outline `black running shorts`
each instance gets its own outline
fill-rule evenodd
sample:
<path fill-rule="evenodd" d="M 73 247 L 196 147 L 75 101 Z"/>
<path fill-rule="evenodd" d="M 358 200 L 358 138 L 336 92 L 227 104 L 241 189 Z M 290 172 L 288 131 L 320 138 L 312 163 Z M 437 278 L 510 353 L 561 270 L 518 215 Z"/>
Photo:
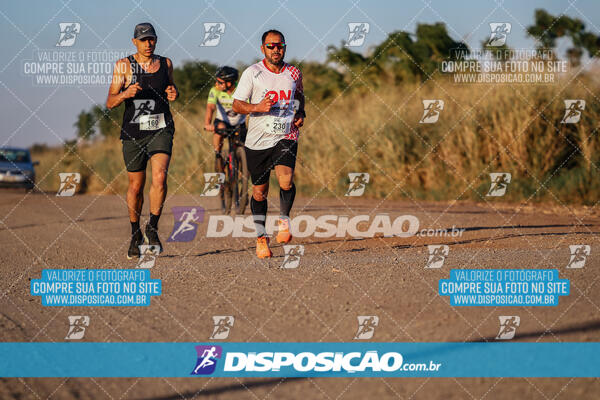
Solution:
<path fill-rule="evenodd" d="M 282 139 L 272 148 L 257 150 L 253 150 L 245 147 L 248 169 L 250 173 L 253 185 L 261 185 L 269 182 L 270 172 L 277 165 L 282 165 L 287 166 L 293 169 L 295 167 L 298 144 L 295 140 Z"/>
<path fill-rule="evenodd" d="M 147 162 L 153 154 L 160 153 L 171 155 L 173 143 L 174 130 L 171 128 L 164 128 L 153 134 L 147 136 L 140 139 L 122 140 L 123 148 L 123 155 L 127 171 L 132 172 L 142 171 L 146 170 Z"/>

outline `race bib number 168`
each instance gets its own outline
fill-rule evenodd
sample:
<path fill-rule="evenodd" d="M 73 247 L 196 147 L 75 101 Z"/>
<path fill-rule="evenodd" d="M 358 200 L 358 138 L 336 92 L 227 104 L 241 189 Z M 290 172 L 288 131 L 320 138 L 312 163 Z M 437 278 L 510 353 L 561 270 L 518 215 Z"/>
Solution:
<path fill-rule="evenodd" d="M 155 130 L 165 128 L 166 126 L 163 113 L 155 114 L 143 115 L 139 117 L 139 130 Z"/>

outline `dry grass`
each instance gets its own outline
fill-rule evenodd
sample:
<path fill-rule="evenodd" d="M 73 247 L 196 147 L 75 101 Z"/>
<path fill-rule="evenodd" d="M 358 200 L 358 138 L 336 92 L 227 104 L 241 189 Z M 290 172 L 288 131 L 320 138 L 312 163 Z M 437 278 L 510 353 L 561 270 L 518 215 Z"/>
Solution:
<path fill-rule="evenodd" d="M 301 134 L 296 180 L 300 193 L 309 196 L 342 196 L 347 188 L 349 172 L 368 172 L 372 178 L 364 195 L 375 198 L 454 199 L 482 200 L 490 185 L 489 172 L 510 172 L 513 179 L 503 200 L 516 201 L 524 200 L 594 204 L 599 197 L 598 168 L 599 141 L 596 131 L 599 105 L 593 94 L 598 88 L 584 78 L 578 78 L 562 90 L 564 84 L 529 86 L 460 85 L 432 80 L 421 86 L 410 84 L 372 91 L 361 89 L 318 105 L 307 101 L 308 118 Z M 127 183 L 119 140 L 107 139 L 79 146 L 77 152 L 59 160 L 65 153 L 63 149 L 56 149 L 33 156 L 42 163 L 38 170 L 39 186 L 54 191 L 58 185 L 58 172 L 79 170 L 84 175 L 88 192 L 125 192 Z M 210 134 L 202 130 L 204 114 L 190 111 L 175 115 L 176 127 L 174 155 L 170 170 L 169 191 L 199 193 L 203 183 L 202 172 L 212 172 L 213 158 Z M 561 125 L 565 99 L 586 99 L 586 108 L 579 124 Z M 422 99 L 443 99 L 446 105 L 437 124 L 418 124 L 423 112 Z M 196 109 L 204 109 L 204 104 L 194 104 Z"/>

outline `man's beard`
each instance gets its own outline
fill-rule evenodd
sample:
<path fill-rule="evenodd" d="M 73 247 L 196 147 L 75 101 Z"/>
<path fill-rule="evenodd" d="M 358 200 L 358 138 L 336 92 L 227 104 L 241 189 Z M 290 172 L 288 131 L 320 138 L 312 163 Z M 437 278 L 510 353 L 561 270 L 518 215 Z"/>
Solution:
<path fill-rule="evenodd" d="M 278 61 L 275 61 L 271 55 L 271 57 L 267 57 L 267 59 L 271 64 L 276 65 L 282 65 L 283 63 L 284 55 L 281 53 L 280 57 Z"/>

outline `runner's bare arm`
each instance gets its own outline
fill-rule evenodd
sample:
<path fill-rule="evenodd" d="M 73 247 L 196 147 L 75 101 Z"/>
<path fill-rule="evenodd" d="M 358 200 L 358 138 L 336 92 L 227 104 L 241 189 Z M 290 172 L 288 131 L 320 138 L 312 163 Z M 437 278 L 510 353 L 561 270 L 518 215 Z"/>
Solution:
<path fill-rule="evenodd" d="M 232 107 L 233 111 L 240 114 L 248 114 L 258 112 L 264 113 L 265 112 L 269 112 L 271 107 L 273 103 L 272 99 L 267 95 L 266 95 L 259 104 L 253 104 L 236 99 L 235 98 Z"/>
<path fill-rule="evenodd" d="M 300 102 L 298 110 L 295 115 L 294 118 L 294 122 L 295 126 L 299 128 L 303 126 L 304 120 L 306 118 L 305 109 L 304 111 L 305 99 L 303 93 L 303 92 L 298 91 L 297 90 L 294 98 L 299 100 Z"/>
<path fill-rule="evenodd" d="M 169 83 L 171 83 L 167 87 L 165 91 L 167 94 L 167 100 L 172 101 L 176 100 L 179 95 L 178 91 L 175 85 L 173 78 L 173 68 L 172 61 L 168 58 L 166 58 L 166 61 L 168 69 Z"/>
<path fill-rule="evenodd" d="M 297 111 L 294 117 L 294 122 L 295 126 L 299 128 L 303 126 L 304 120 L 306 118 L 305 107 L 305 98 L 303 92 L 302 74 L 301 73 L 297 82 L 296 90 L 294 95 L 294 99 L 298 99 L 300 103 Z"/>
<path fill-rule="evenodd" d="M 125 59 L 121 59 L 116 62 L 114 70 L 111 84 L 109 88 L 108 96 L 106 102 L 106 107 L 111 109 L 120 105 L 125 99 L 133 97 L 142 89 L 138 82 L 132 85 L 131 85 L 125 90 L 121 92 L 121 90 L 124 86 L 126 81 L 126 73 L 129 69 L 129 62 Z"/>

